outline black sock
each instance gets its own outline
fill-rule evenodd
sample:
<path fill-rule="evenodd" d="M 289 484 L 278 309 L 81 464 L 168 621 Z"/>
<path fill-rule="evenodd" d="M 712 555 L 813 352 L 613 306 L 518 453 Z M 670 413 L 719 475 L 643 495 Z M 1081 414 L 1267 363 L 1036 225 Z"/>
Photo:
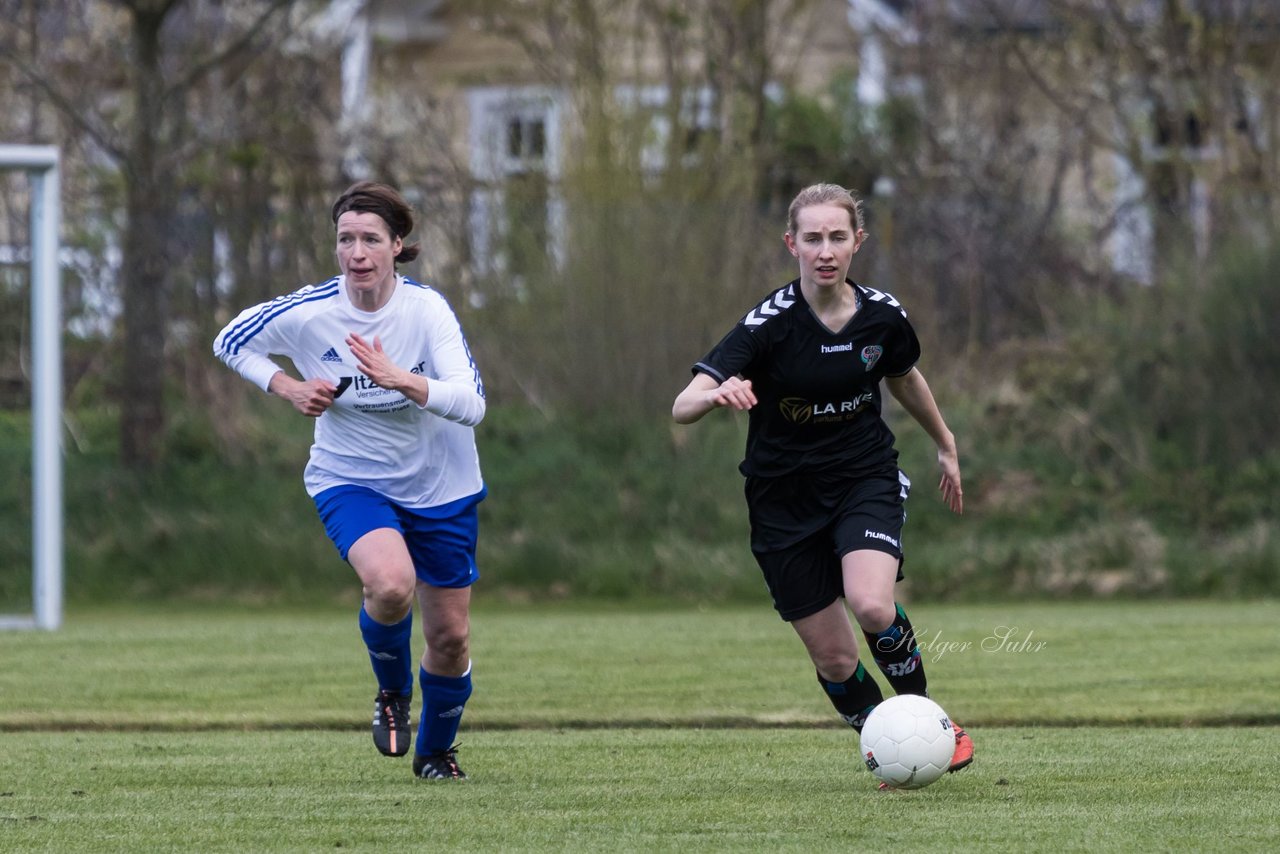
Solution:
<path fill-rule="evenodd" d="M 818 674 L 818 680 L 838 713 L 847 723 L 860 733 L 867 716 L 871 711 L 883 698 L 880 688 L 859 660 L 853 675 L 843 682 L 830 682 Z"/>
<path fill-rule="evenodd" d="M 896 614 L 894 622 L 882 632 L 875 634 L 863 631 L 874 660 L 897 694 L 913 694 L 927 696 L 927 684 L 922 660 L 912 626 L 900 604 L 895 604 Z"/>

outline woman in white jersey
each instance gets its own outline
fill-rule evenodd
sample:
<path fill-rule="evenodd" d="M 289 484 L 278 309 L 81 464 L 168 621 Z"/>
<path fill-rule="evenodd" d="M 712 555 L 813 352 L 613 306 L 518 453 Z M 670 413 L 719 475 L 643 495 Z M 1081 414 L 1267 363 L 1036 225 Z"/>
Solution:
<path fill-rule="evenodd" d="M 916 363 L 921 348 L 903 309 L 892 296 L 846 278 L 852 258 L 865 238 L 861 204 L 847 189 L 829 183 L 804 188 L 790 205 L 785 243 L 799 263 L 799 277 L 761 300 L 693 369 L 694 377 L 673 403 L 673 417 L 681 424 L 694 423 L 716 407 L 749 412 L 746 453 L 742 464 L 751 529 L 751 546 L 780 617 L 790 623 L 808 650 L 822 688 L 845 721 L 860 732 L 867 715 L 882 699 L 880 688 L 861 662 L 850 610 L 880 670 L 897 693 L 927 694 L 923 665 L 910 620 L 894 596 L 895 581 L 901 578 L 903 507 L 911 483 L 897 466 L 894 437 L 881 415 L 881 381 L 936 443 L 943 499 L 956 514 L 962 511 L 961 478 L 955 442 Z M 972 762 L 973 744 L 958 726 L 952 772 Z"/>
<path fill-rule="evenodd" d="M 412 742 L 410 703 L 413 691 L 412 604 L 416 597 L 426 648 L 416 671 L 422 704 L 413 769 L 415 776 L 431 779 L 466 779 L 457 762 L 454 740 L 471 687 L 469 647 L 470 586 L 479 578 L 476 565 L 477 505 L 485 496 L 473 431 L 486 412 L 481 379 L 455 315 L 439 292 L 396 273 L 396 263 L 412 261 L 420 250 L 404 242 L 414 226 L 412 210 L 395 188 L 363 181 L 350 187 L 332 206 L 339 276 L 244 310 L 215 338 L 214 353 L 242 376 L 317 421 L 304 483 L 339 554 L 353 567 L 364 589 L 359 623 L 378 685 L 372 728 L 375 747 L 386 756 L 405 756 Z M 301 378 L 294 378 L 269 356 L 288 356 Z"/>

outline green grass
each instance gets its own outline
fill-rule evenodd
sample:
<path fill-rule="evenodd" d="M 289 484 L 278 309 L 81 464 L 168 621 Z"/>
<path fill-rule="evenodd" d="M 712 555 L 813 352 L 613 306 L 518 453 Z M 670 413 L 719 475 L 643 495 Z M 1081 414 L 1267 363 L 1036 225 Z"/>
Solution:
<path fill-rule="evenodd" d="M 935 698 L 966 725 L 1280 724 L 1275 684 L 1280 674 L 1280 601 L 1094 603 L 1077 605 L 910 605 Z M 350 609 L 310 611 L 202 608 L 73 611 L 57 633 L 11 633 L 0 637 L 0 729 L 147 727 L 160 729 L 269 727 L 281 724 L 275 694 L 295 697 L 298 708 L 285 723 L 318 728 L 359 727 L 372 694 L 366 656 L 358 641 L 355 604 Z M 472 624 L 477 694 L 467 709 L 469 726 L 493 728 L 584 726 L 838 726 L 793 633 L 769 608 L 635 609 L 479 604 Z"/>
<path fill-rule="evenodd" d="M 66 851 L 194 850 L 199 851 L 437 850 L 666 851 L 684 850 L 919 851 L 1275 850 L 1277 831 L 1265 815 L 1280 793 L 1270 758 L 1280 753 L 1280 729 L 1088 729 L 992 728 L 979 733 L 980 758 L 972 768 L 914 793 L 878 793 L 854 759 L 852 734 L 841 731 L 716 729 L 519 731 L 470 734 L 463 749 L 471 780 L 461 785 L 418 783 L 409 778 L 406 763 L 374 756 L 364 733 L 325 732 L 6 734 L 0 764 L 0 849 Z"/>
<path fill-rule="evenodd" d="M 878 793 L 855 758 L 856 741 L 822 699 L 798 641 L 767 607 L 670 610 L 478 606 L 474 621 L 475 693 L 463 725 L 461 755 L 472 780 L 461 786 L 416 783 L 402 761 L 378 758 L 366 733 L 372 681 L 356 634 L 354 610 L 203 609 L 71 611 L 63 631 L 0 636 L 0 851 L 258 851 L 454 847 L 464 850 L 1055 850 L 1275 850 L 1280 838 L 1268 811 L 1280 793 L 1272 761 L 1279 752 L 1280 602 L 1263 601 L 914 607 L 934 696 L 975 735 L 979 758 L 973 767 L 917 793 Z"/>

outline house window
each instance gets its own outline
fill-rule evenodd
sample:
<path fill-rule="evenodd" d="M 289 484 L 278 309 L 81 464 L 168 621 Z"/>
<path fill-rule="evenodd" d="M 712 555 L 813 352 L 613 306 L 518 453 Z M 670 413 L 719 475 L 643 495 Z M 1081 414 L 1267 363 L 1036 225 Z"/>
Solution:
<path fill-rule="evenodd" d="M 685 91 L 673 122 L 668 88 L 664 86 L 637 86 L 623 85 L 615 89 L 615 97 L 619 105 L 634 119 L 638 120 L 640 129 L 639 160 L 646 172 L 657 173 L 669 168 L 672 153 L 680 159 L 680 164 L 686 168 L 696 166 L 703 145 L 720 137 L 720 128 L 713 91 L 707 86 Z"/>
<path fill-rule="evenodd" d="M 532 118 L 525 116 L 514 116 L 507 121 L 507 156 L 511 162 L 526 164 L 533 168 L 541 168 L 545 152 L 546 138 L 546 127 L 544 118 Z"/>
<path fill-rule="evenodd" d="M 1154 111 L 1153 124 L 1153 140 L 1156 150 L 1165 150 L 1173 147 L 1180 148 L 1184 153 L 1197 152 L 1204 147 L 1204 130 L 1200 118 L 1193 112 L 1188 112 L 1184 115 L 1171 114 L 1163 105 L 1158 105 Z"/>
<path fill-rule="evenodd" d="M 479 87 L 468 92 L 470 162 L 475 185 L 471 198 L 472 267 L 478 274 L 503 277 L 517 294 L 529 277 L 559 264 L 563 250 L 563 206 L 558 185 L 560 174 L 560 122 L 563 112 L 562 95 L 552 88 L 528 86 L 524 87 Z"/>
<path fill-rule="evenodd" d="M 1157 102 L 1152 111 L 1152 135 L 1148 155 L 1151 161 L 1149 186 L 1154 209 L 1154 247 L 1158 253 L 1164 247 L 1185 245 L 1189 239 L 1198 257 L 1206 257 L 1208 250 L 1211 225 L 1209 211 L 1209 195 L 1206 182 L 1199 172 L 1199 164 L 1215 159 L 1218 152 L 1210 140 L 1211 130 L 1193 110 L 1182 112 Z"/>
<path fill-rule="evenodd" d="M 1115 156 L 1116 192 L 1115 229 L 1110 239 L 1113 268 L 1147 285 L 1159 280 L 1159 260 L 1171 256 L 1167 250 L 1191 246 L 1200 258 L 1207 256 L 1212 225 L 1209 186 L 1199 172 L 1202 164 L 1219 156 L 1211 129 L 1195 111 L 1179 111 L 1159 101 L 1145 104 L 1150 123 L 1143 143 L 1143 165 L 1141 169 L 1119 153 Z"/>

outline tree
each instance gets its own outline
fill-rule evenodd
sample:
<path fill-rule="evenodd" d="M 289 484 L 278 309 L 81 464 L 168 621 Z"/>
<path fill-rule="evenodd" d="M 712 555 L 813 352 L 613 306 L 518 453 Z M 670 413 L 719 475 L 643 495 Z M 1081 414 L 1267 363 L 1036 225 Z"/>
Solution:
<path fill-rule="evenodd" d="M 1280 55 L 1275 49 L 1280 14 L 1273 3 L 1248 0 L 978 0 L 873 4 L 882 12 L 868 36 L 885 46 L 891 77 L 874 132 L 868 136 L 894 192 L 872 202 L 872 237 L 898 236 L 885 286 L 930 289 L 915 319 L 979 354 L 1027 332 L 1060 330 L 1073 310 L 1062 294 L 1098 296 L 1133 281 L 1155 283 L 1186 266 L 1203 270 L 1216 248 L 1244 235 L 1261 244 L 1275 231 L 1280 198 L 1274 191 L 1280 160 L 1274 137 L 1278 103 L 1273 80 Z"/>
<path fill-rule="evenodd" d="M 1138 195 L 1113 194 L 1095 182 L 1085 189 L 1109 214 L 1100 218 L 1103 229 L 1113 229 L 1130 217 L 1135 206 L 1151 221 L 1156 280 L 1163 262 L 1175 269 L 1184 262 L 1203 263 L 1214 245 L 1243 233 L 1257 241 L 1269 239 L 1280 222 L 1280 196 L 1275 191 L 1280 164 L 1274 129 L 1280 100 L 1273 84 L 1280 59 L 1277 35 L 1280 12 L 1270 0 L 1163 0 L 1139 3 L 1126 0 L 1046 0 L 1041 37 L 1004 39 L 1011 71 L 1037 91 L 1047 106 L 1076 129 L 1084 155 L 1098 165 L 1108 157 L 1118 169 L 1093 171 L 1094 176 L 1123 183 L 1131 173 Z M 981 6 L 998 27 L 1015 33 L 1019 24 L 1014 3 L 983 0 Z"/>
<path fill-rule="evenodd" d="M 120 272 L 122 355 L 116 391 L 121 408 L 120 451 L 126 465 L 146 467 L 154 463 L 163 444 L 169 310 L 175 267 L 183 261 L 182 247 L 175 237 L 184 173 L 211 131 L 200 122 L 193 100 L 212 80 L 225 86 L 290 31 L 290 11 L 300 0 L 244 0 L 222 4 L 208 0 L 115 0 L 111 2 L 35 2 L 8 0 L 3 11 L 6 22 L 28 22 L 26 29 L 7 24 L 0 39 L 0 57 L 48 109 L 55 111 L 69 132 L 86 140 L 91 155 L 113 162 L 123 180 L 125 218 L 122 227 Z"/>
<path fill-rule="evenodd" d="M 689 361 L 732 322 L 745 304 L 790 271 L 782 244 L 783 213 L 762 204 L 774 140 L 770 120 L 774 93 L 794 86 L 796 57 L 816 30 L 846 27 L 843 4 L 808 0 L 630 0 L 621 3 L 604 0 L 486 0 L 479 5 L 487 28 L 521 47 L 534 79 L 562 94 L 574 109 L 564 128 L 565 155 L 553 190 L 563 202 L 560 224 L 571 250 L 540 275 L 529 276 L 514 299 L 491 299 L 474 323 L 487 325 L 490 335 L 476 335 L 477 348 L 499 339 L 507 355 L 482 353 L 485 364 L 514 363 L 509 371 L 523 396 L 543 406 L 620 415 L 660 411 L 686 377 Z M 493 281 L 491 293 L 502 293 L 505 281 Z"/>

